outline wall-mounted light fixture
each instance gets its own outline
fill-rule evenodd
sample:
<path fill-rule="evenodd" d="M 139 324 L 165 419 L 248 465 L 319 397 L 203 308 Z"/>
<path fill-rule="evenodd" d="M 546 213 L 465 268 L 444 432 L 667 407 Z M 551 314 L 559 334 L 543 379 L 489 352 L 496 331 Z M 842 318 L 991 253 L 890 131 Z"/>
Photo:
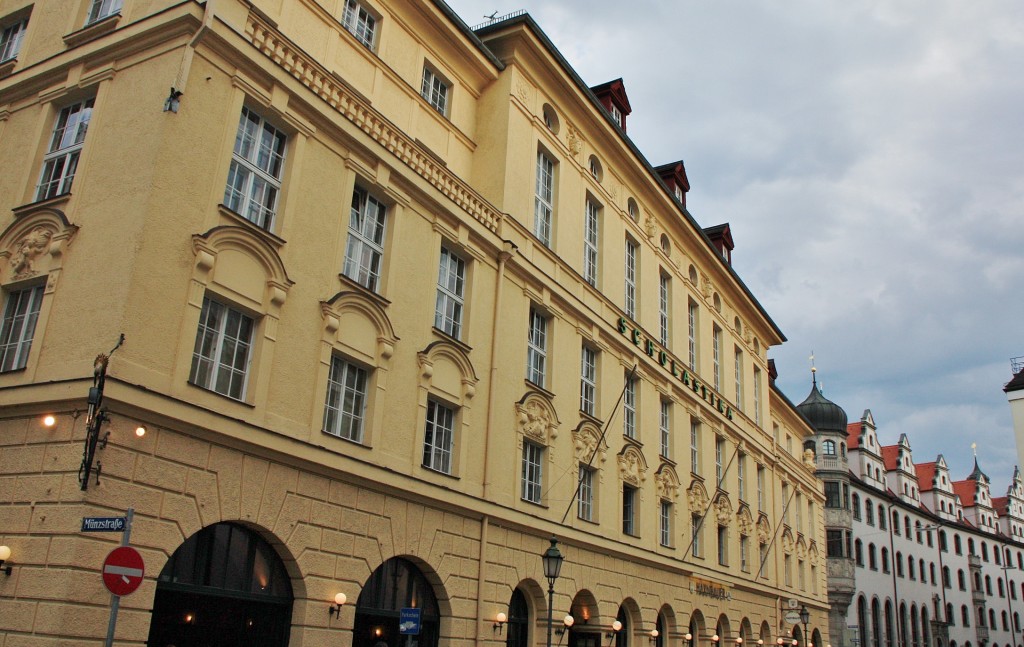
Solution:
<path fill-rule="evenodd" d="M 658 630 L 655 628 L 650 631 L 650 640 L 652 643 L 657 641 L 658 636 L 660 635 Z"/>
<path fill-rule="evenodd" d="M 715 644 L 717 644 L 720 640 L 720 636 L 716 633 L 711 637 L 711 641 Z"/>
<path fill-rule="evenodd" d="M 4 545 L 0 547 L 0 571 L 4 572 L 9 577 L 12 573 L 12 566 L 9 564 L 4 565 L 9 559 L 11 555 L 11 550 L 8 546 Z"/>
<path fill-rule="evenodd" d="M 737 636 L 737 637 L 735 640 L 736 645 L 742 645 L 743 641 L 743 640 L 742 636 Z"/>
<path fill-rule="evenodd" d="M 575 619 L 571 614 L 567 614 L 563 620 L 563 626 L 555 629 L 555 633 L 560 636 L 562 635 L 575 624 Z"/>
<path fill-rule="evenodd" d="M 611 631 L 607 632 L 606 636 L 610 639 L 613 639 L 622 628 L 622 622 L 616 619 L 611 625 Z"/>
<path fill-rule="evenodd" d="M 334 596 L 334 604 L 329 606 L 329 617 L 332 617 L 336 615 L 340 618 L 341 609 L 347 603 L 347 598 L 346 593 L 340 592 Z"/>
<path fill-rule="evenodd" d="M 684 639 L 687 643 L 691 642 L 693 638 L 692 634 L 688 632 L 684 635 Z"/>
<path fill-rule="evenodd" d="M 764 640 L 759 638 L 757 641 L 757 645 L 760 647 L 762 647 L 764 644 Z"/>
<path fill-rule="evenodd" d="M 776 641 L 776 644 L 781 647 L 785 641 L 783 637 L 779 637 Z"/>
<path fill-rule="evenodd" d="M 502 633 L 503 627 L 507 620 L 507 616 L 504 612 L 500 612 L 496 615 L 496 619 L 492 627 L 500 634 Z"/>
<path fill-rule="evenodd" d="M 99 354 L 94 361 L 94 367 L 93 386 L 89 389 L 87 401 L 86 434 L 82 461 L 78 475 L 82 491 L 87 490 L 90 476 L 95 473 L 96 482 L 98 486 L 102 466 L 99 460 L 94 468 L 93 464 L 98 444 L 100 449 L 105 448 L 109 435 L 109 431 L 101 438 L 101 429 L 103 424 L 109 421 L 106 410 L 102 408 L 105 379 L 110 356 L 115 351 L 123 344 L 125 337 L 121 334 L 115 347 L 107 354 Z"/>
<path fill-rule="evenodd" d="M 147 428 L 142 425 L 138 425 L 135 430 L 135 435 L 140 438 L 145 436 L 147 432 Z"/>
<path fill-rule="evenodd" d="M 171 86 L 169 95 L 166 99 L 164 104 L 163 111 L 168 112 L 177 113 L 180 105 L 180 98 L 184 93 Z"/>

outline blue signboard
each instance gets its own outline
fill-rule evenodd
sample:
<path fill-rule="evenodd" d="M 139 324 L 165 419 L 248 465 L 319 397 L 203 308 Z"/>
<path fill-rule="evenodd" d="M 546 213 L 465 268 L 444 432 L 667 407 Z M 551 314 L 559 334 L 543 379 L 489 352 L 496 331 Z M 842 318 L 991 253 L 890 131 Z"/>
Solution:
<path fill-rule="evenodd" d="M 126 517 L 85 517 L 82 519 L 81 532 L 123 532 L 126 527 Z"/>
<path fill-rule="evenodd" d="M 417 635 L 420 633 L 421 619 L 421 608 L 402 608 L 400 614 L 400 622 L 399 627 L 401 635 Z"/>

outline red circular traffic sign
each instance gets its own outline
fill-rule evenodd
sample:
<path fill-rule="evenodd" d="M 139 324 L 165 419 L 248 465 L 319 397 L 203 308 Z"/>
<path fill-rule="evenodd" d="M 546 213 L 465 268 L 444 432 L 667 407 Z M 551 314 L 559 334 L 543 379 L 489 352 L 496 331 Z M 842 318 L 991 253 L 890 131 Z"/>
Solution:
<path fill-rule="evenodd" d="M 142 582 L 144 574 L 144 563 L 141 555 L 136 549 L 126 546 L 122 546 L 110 552 L 103 564 L 102 575 L 105 586 L 111 593 L 121 596 L 130 594 L 137 590 Z"/>

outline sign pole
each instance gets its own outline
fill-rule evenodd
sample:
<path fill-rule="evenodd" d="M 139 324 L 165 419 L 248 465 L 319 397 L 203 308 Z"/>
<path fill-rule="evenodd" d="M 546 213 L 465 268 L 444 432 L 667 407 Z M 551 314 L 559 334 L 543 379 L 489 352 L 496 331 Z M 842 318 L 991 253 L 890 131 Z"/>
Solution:
<path fill-rule="evenodd" d="M 113 594 L 111 596 L 111 607 L 107 633 L 105 647 L 112 647 L 113 643 L 119 607 L 120 596 Z M 127 508 L 125 529 L 122 534 L 121 546 L 129 546 L 134 511 L 133 508 Z"/>

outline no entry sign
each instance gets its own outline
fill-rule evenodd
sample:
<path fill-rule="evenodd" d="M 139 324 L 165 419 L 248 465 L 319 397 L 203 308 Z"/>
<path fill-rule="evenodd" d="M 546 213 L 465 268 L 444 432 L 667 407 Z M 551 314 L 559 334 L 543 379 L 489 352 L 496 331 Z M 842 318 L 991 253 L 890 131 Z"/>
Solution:
<path fill-rule="evenodd" d="M 110 552 L 103 564 L 102 575 L 106 588 L 115 595 L 122 596 L 130 594 L 137 590 L 142 582 L 144 573 L 144 562 L 139 552 L 130 546 L 122 546 Z"/>

